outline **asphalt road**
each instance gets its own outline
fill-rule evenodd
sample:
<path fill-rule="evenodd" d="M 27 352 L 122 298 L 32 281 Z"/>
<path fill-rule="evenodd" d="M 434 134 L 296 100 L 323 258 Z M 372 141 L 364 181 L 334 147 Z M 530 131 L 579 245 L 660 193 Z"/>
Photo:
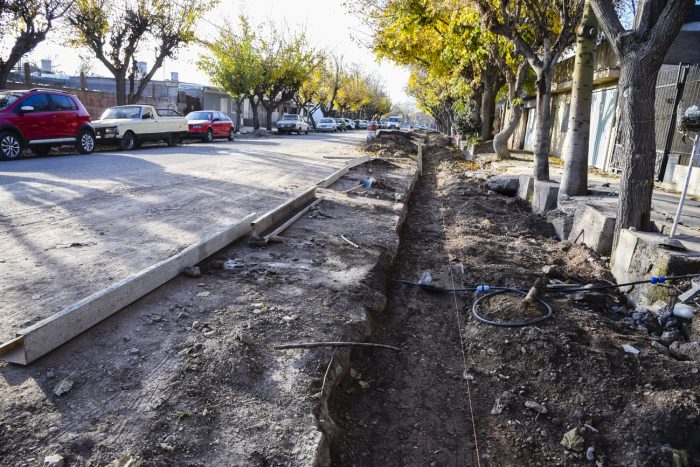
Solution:
<path fill-rule="evenodd" d="M 165 258 L 205 236 L 235 222 L 251 212 L 264 213 L 340 168 L 344 161 L 340 159 L 324 159 L 324 155 L 357 157 L 357 147 L 365 136 L 364 130 L 340 134 L 288 136 L 188 144 L 172 148 L 151 147 L 129 152 L 102 152 L 85 156 L 79 155 L 36 157 L 0 163 L 0 339 L 6 342 L 19 329 L 40 320 L 85 297 Z"/>

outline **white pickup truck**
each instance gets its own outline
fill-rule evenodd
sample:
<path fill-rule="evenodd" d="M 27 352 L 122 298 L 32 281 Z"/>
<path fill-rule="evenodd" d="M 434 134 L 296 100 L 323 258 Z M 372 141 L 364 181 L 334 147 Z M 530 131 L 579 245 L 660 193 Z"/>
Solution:
<path fill-rule="evenodd" d="M 158 109 L 149 105 L 127 105 L 112 107 L 105 110 L 100 119 L 92 122 L 94 127 L 98 143 L 109 143 L 118 144 L 122 149 L 129 150 L 137 148 L 145 141 L 164 141 L 170 146 L 176 146 L 188 133 L 188 123 L 186 118 L 169 109 Z"/>

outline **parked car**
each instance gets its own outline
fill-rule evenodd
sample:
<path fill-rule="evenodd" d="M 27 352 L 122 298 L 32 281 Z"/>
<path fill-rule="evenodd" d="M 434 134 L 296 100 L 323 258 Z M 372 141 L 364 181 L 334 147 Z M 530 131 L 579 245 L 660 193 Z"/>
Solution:
<path fill-rule="evenodd" d="M 40 89 L 33 89 L 26 91 L 0 91 L 0 159 L 13 160 L 21 157 L 23 149 L 28 148 L 36 155 L 47 155 L 52 148 L 67 145 L 74 145 L 80 154 L 89 154 L 95 149 L 95 132 L 88 112 L 77 97 L 63 91 Z"/>
<path fill-rule="evenodd" d="M 284 114 L 278 121 L 276 125 L 277 129 L 280 134 L 296 132 L 299 136 L 303 132 L 308 135 L 310 126 L 300 115 L 292 114 Z"/>
<path fill-rule="evenodd" d="M 361 129 L 366 129 L 368 128 L 369 122 L 366 120 L 356 120 L 356 128 Z"/>
<path fill-rule="evenodd" d="M 355 123 L 354 121 L 350 119 L 344 118 L 345 121 L 348 129 L 353 130 L 357 128 Z"/>
<path fill-rule="evenodd" d="M 98 142 L 107 143 L 117 143 L 122 149 L 129 150 L 137 148 L 145 141 L 165 141 L 170 147 L 178 144 L 182 138 L 188 136 L 188 120 L 171 109 L 158 109 L 149 105 L 128 105 L 108 108 L 94 124 Z"/>
<path fill-rule="evenodd" d="M 226 138 L 230 141 L 234 140 L 235 129 L 232 121 L 225 113 L 209 110 L 211 111 L 198 111 L 190 112 L 186 117 L 188 124 L 189 137 L 200 139 L 205 142 L 210 142 L 217 138 Z"/>
<path fill-rule="evenodd" d="M 401 118 L 397 116 L 390 116 L 388 120 L 387 125 L 387 129 L 392 129 L 399 130 L 401 126 Z"/>
<path fill-rule="evenodd" d="M 315 129 L 320 132 L 338 132 L 338 125 L 335 119 L 327 117 L 320 119 Z"/>
<path fill-rule="evenodd" d="M 336 123 L 339 131 L 347 131 L 348 128 L 345 119 L 341 118 L 335 118 Z"/>
<path fill-rule="evenodd" d="M 380 120 L 378 123 L 378 128 L 381 129 L 387 129 L 388 125 L 386 121 L 384 120 Z"/>

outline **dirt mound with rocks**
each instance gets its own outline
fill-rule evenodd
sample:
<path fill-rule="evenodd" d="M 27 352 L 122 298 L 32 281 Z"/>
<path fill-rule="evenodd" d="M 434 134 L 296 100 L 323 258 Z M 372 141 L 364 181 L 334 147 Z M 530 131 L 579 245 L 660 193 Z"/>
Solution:
<path fill-rule="evenodd" d="M 548 283 L 606 284 L 612 279 L 604 261 L 587 247 L 557 240 L 542 217 L 531 214 L 529 206 L 520 200 L 489 192 L 481 177 L 442 148 L 438 157 L 430 147 L 425 151 L 424 176 L 402 233 L 402 241 L 385 312 L 376 317 L 376 341 L 402 347 L 399 355 L 388 352 L 357 354 L 349 377 L 341 385 L 330 405 L 341 429 L 333 450 L 336 465 L 515 465 L 592 465 L 683 466 L 700 465 L 700 362 L 675 359 L 667 348 L 640 326 L 638 313 L 616 289 L 576 295 L 547 293 L 540 296 L 553 309 L 553 317 L 534 325 L 517 328 L 497 327 L 477 321 L 472 312 L 475 300 L 485 295 L 469 291 L 456 294 L 431 292 L 395 282 L 402 279 L 416 282 L 430 271 L 434 287 L 471 289 L 479 284 L 528 290 L 545 272 Z M 510 322 L 536 317 L 538 309 L 520 309 L 522 295 L 509 293 L 482 299 L 477 310 L 495 321 Z M 542 304 L 538 316 L 547 314 Z"/>

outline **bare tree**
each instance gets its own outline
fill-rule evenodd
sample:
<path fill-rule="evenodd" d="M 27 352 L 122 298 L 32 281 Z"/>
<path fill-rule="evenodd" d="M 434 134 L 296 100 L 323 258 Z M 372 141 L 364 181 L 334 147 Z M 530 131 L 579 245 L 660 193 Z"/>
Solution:
<path fill-rule="evenodd" d="M 550 115 L 551 111 L 551 91 L 554 68 L 564 50 L 571 44 L 573 37 L 573 25 L 577 24 L 581 15 L 582 6 L 580 0 L 563 0 L 544 2 L 533 0 L 502 0 L 496 3 L 486 0 L 475 0 L 482 15 L 486 27 L 493 32 L 509 39 L 513 44 L 517 52 L 525 58 L 535 72 L 537 93 L 536 108 L 535 170 L 534 175 L 537 180 L 549 180 L 548 160 L 551 143 Z"/>
<path fill-rule="evenodd" d="M 70 0 L 5 0 L 0 2 L 0 31 L 4 40 L 9 36 L 14 35 L 14 40 L 10 39 L 11 47 L 7 58 L 0 58 L 0 87 L 5 87 L 10 74 L 23 56 L 30 52 L 40 43 L 46 39 L 47 34 L 54 26 L 56 21 L 64 15 L 70 4 Z"/>
<path fill-rule="evenodd" d="M 155 73 L 162 65 L 165 59 L 174 57 L 178 49 L 194 40 L 194 34 L 196 23 L 215 3 L 199 0 L 185 0 L 178 2 L 159 0 L 137 0 L 133 3 L 110 0 L 76 0 L 68 13 L 68 20 L 76 34 L 72 44 L 89 48 L 115 78 L 118 105 L 137 102 Z M 141 46 L 146 44 L 155 44 L 154 64 L 143 73 L 137 65 L 137 55 Z M 127 79 L 129 83 L 128 94 L 126 87 Z"/>

